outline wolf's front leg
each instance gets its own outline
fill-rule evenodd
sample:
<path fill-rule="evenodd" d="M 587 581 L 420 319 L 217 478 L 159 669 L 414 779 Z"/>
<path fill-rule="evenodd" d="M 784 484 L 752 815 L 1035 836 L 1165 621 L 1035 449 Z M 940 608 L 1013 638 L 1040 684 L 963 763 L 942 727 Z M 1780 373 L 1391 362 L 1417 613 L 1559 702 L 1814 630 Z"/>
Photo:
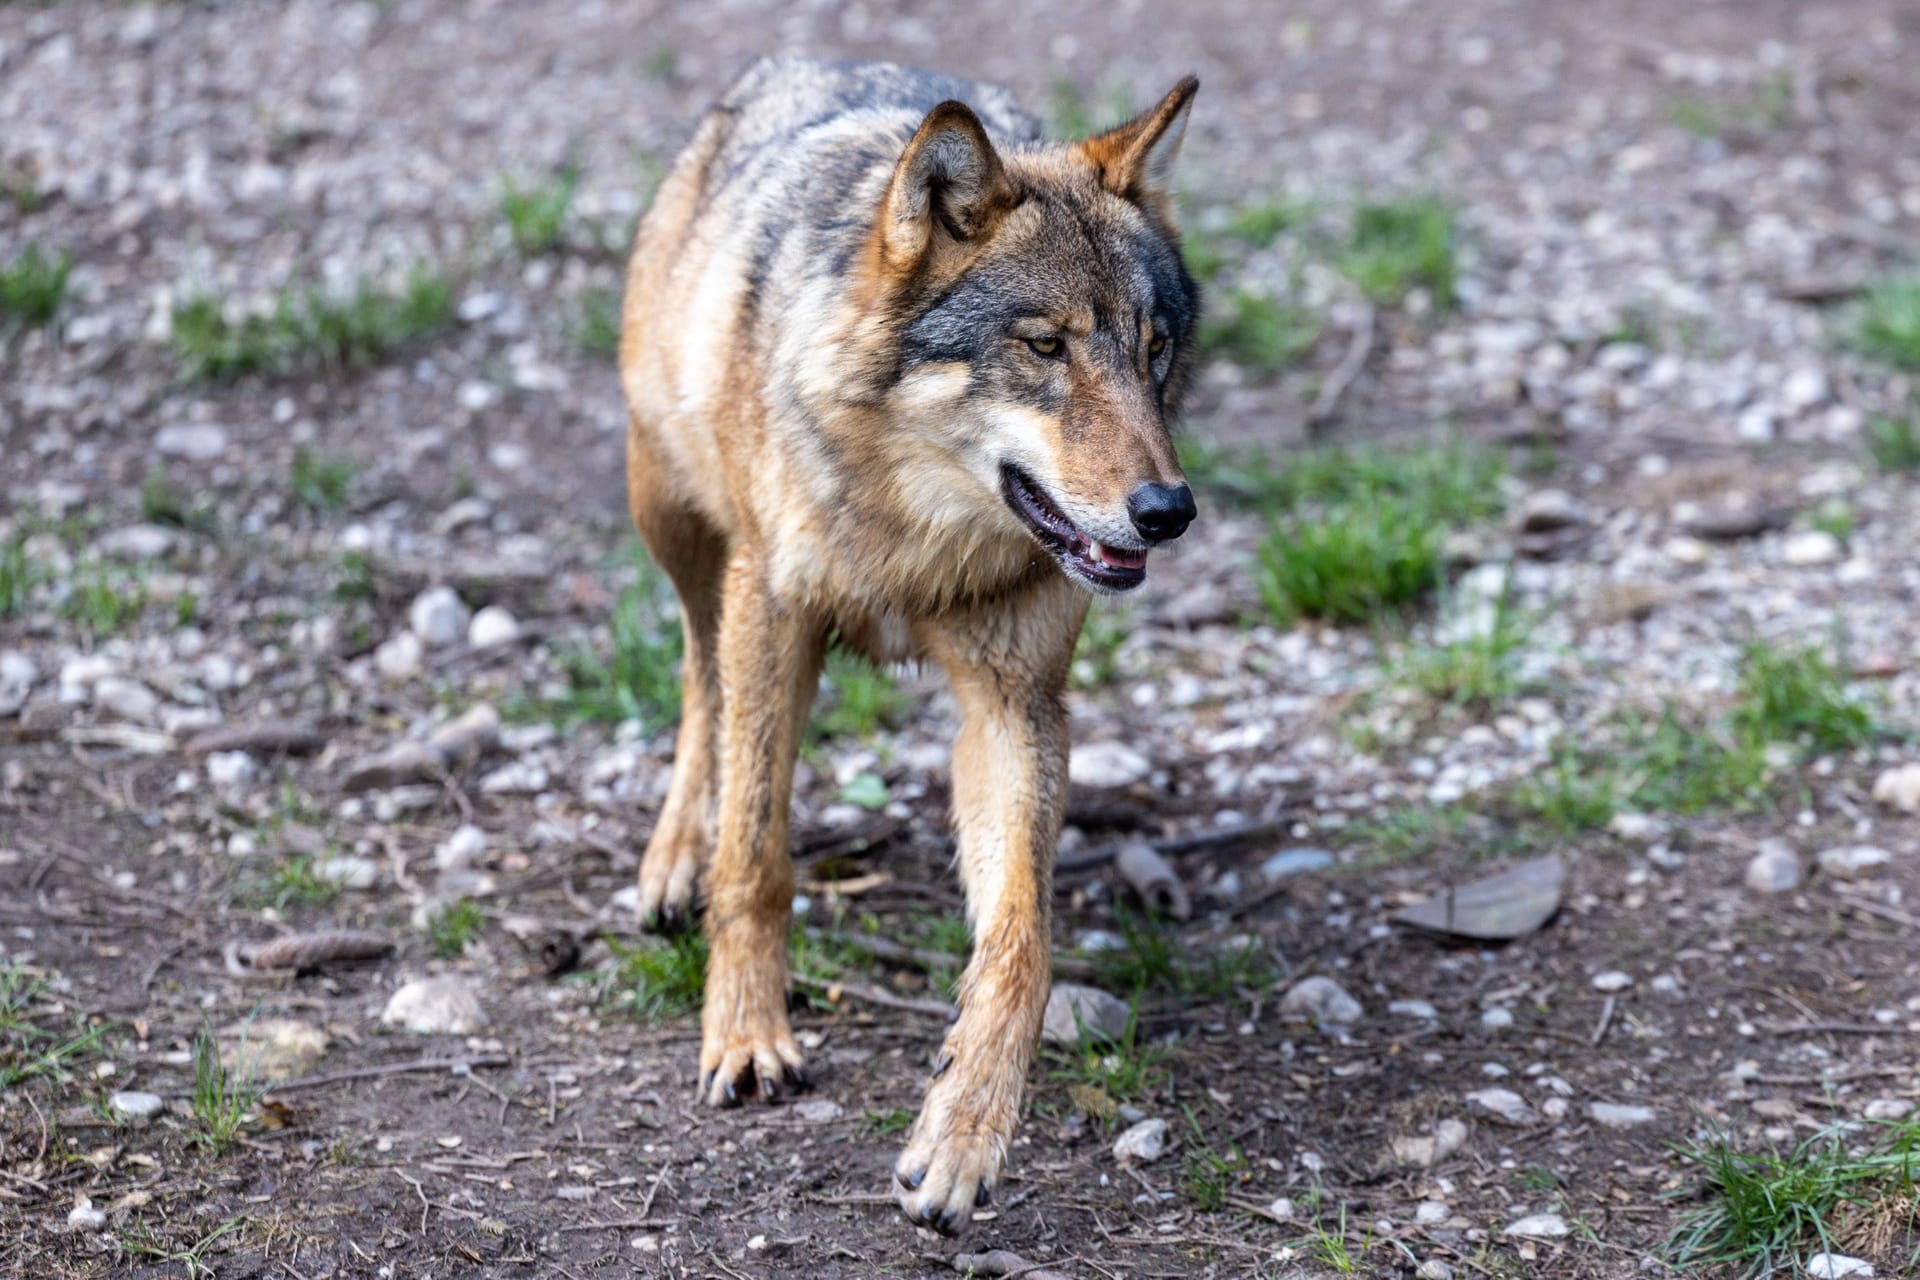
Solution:
<path fill-rule="evenodd" d="M 1063 689 L 1086 598 L 1062 583 L 1047 583 L 1016 608 L 924 631 L 925 645 L 949 672 L 964 720 L 952 765 L 954 815 L 975 946 L 960 989 L 962 1014 L 947 1036 L 906 1148 L 895 1167 L 900 1203 L 910 1218 L 950 1233 L 966 1223 L 974 1206 L 987 1203 L 1018 1122 L 1025 1083 L 1049 993 L 1052 864 L 1066 798 L 1068 745 Z"/>
<path fill-rule="evenodd" d="M 803 1081 L 803 1058 L 791 1032 L 787 1013 L 789 933 L 794 882 L 788 842 L 792 774 L 801 728 L 816 689 L 824 651 L 823 632 L 809 615 L 772 595 L 761 563 L 745 550 L 728 565 L 723 591 L 718 646 L 721 687 L 721 762 L 717 833 L 708 882 L 705 928 L 710 947 L 703 1012 L 699 1090 L 708 1105 L 729 1105 L 756 1094 L 766 1100 Z"/>

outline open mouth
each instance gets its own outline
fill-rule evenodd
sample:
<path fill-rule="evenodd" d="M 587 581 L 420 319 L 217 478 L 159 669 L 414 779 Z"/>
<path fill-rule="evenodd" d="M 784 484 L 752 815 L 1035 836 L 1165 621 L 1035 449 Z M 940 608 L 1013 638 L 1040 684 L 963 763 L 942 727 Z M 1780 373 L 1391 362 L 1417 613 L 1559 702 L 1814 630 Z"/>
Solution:
<path fill-rule="evenodd" d="M 1104 545 L 1078 528 L 1025 472 L 1010 462 L 1002 465 L 1003 498 L 1068 572 L 1097 587 L 1118 591 L 1131 590 L 1146 579 L 1147 550 Z"/>

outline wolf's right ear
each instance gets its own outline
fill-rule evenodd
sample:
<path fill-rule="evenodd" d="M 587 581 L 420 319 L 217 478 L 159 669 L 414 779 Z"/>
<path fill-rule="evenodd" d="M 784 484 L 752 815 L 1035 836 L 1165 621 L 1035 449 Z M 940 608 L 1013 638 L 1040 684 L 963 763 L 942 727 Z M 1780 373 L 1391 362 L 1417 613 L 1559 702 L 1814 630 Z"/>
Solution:
<path fill-rule="evenodd" d="M 1017 203 L 1018 192 L 974 111 L 962 103 L 951 99 L 931 109 L 900 157 L 879 212 L 878 238 L 887 267 L 904 272 L 955 247 L 974 242 L 991 233 L 1005 213 Z"/>

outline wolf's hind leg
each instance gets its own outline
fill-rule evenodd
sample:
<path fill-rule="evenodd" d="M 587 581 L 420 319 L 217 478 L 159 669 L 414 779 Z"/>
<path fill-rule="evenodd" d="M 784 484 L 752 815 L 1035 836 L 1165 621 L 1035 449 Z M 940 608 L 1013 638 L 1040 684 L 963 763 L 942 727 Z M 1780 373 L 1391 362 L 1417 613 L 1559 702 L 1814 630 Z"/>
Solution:
<path fill-rule="evenodd" d="M 727 550 L 725 540 L 698 513 L 673 503 L 658 488 L 657 471 L 650 466 L 629 468 L 636 524 L 652 555 L 672 580 L 680 602 L 683 636 L 681 717 L 669 790 L 644 853 L 639 874 L 640 916 L 644 927 L 664 933 L 692 926 L 697 880 L 706 867 L 713 844 L 720 696 L 718 649 L 722 586 Z"/>
<path fill-rule="evenodd" d="M 902 1209 L 915 1221 L 953 1233 L 987 1200 L 1018 1122 L 1024 1086 L 1049 992 L 1052 863 L 1065 804 L 1069 745 L 1063 687 L 1086 598 L 1060 579 L 1042 584 L 1020 603 L 923 628 L 922 643 L 949 673 L 964 721 L 952 755 L 953 805 L 974 947 L 961 987 L 961 1015 L 947 1035 L 917 1120 L 894 1170 Z"/>
<path fill-rule="evenodd" d="M 803 1084 L 803 1058 L 787 1021 L 788 952 L 794 879 L 788 844 L 792 777 L 801 731 L 817 686 L 825 649 L 824 628 L 810 615 L 774 595 L 753 552 L 744 549 L 727 565 L 717 652 L 721 687 L 720 748 L 722 754 L 717 834 L 708 880 L 705 928 L 710 947 L 703 1011 L 700 1091 L 708 1105 L 734 1104 L 755 1093 L 770 1101 L 787 1085 Z"/>

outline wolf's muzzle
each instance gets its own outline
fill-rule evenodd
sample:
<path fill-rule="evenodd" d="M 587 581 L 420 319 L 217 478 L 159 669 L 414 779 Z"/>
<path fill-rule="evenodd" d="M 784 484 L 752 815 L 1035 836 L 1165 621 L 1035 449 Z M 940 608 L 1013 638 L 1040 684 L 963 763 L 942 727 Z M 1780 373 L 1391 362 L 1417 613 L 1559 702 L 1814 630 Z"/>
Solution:
<path fill-rule="evenodd" d="M 1190 487 L 1185 484 L 1172 486 L 1149 482 L 1139 486 L 1129 495 L 1126 504 L 1131 521 L 1138 533 L 1150 543 L 1170 541 L 1181 536 L 1196 516 L 1197 510 Z"/>

